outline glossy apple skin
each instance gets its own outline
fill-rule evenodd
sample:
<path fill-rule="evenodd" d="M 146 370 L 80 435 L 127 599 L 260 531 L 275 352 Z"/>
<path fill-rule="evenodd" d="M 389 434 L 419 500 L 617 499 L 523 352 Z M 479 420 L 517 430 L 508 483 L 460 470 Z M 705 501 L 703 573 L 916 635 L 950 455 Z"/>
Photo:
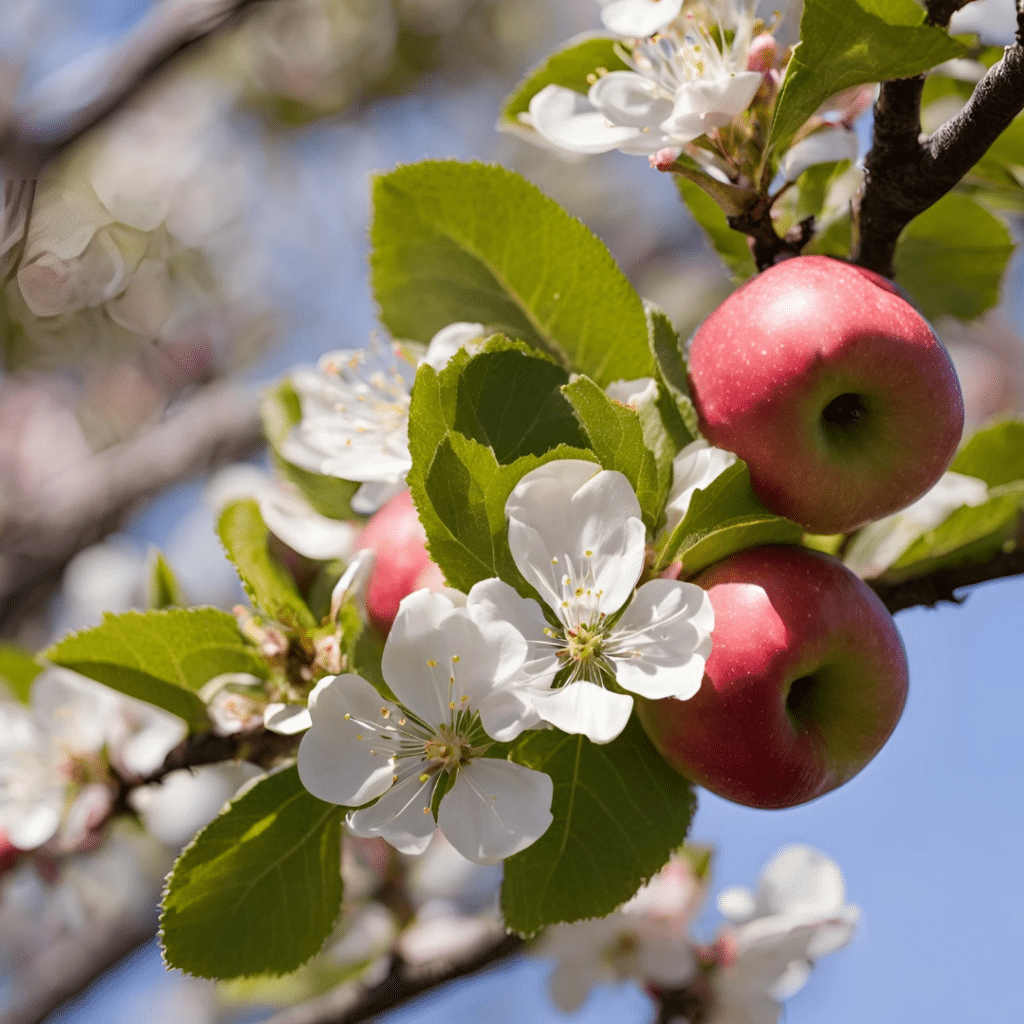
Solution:
<path fill-rule="evenodd" d="M 356 542 L 357 549 L 373 548 L 376 555 L 367 586 L 366 598 L 370 621 L 385 637 L 390 630 L 402 599 L 413 591 L 424 588 L 435 590 L 443 587 L 444 581 L 440 569 L 430 558 L 426 545 L 426 536 L 417 514 L 409 491 L 405 491 L 390 500 L 370 518 Z"/>
<path fill-rule="evenodd" d="M 901 716 L 907 696 L 908 672 L 904 648 L 890 613 L 874 593 L 857 577 L 832 557 L 791 545 L 746 549 L 708 568 L 692 581 L 707 589 L 715 615 L 712 650 L 700 689 L 692 699 L 636 700 L 640 719 L 658 750 L 680 773 L 731 801 L 758 808 L 783 808 L 807 802 L 843 784 L 860 771 L 884 745 Z"/>
<path fill-rule="evenodd" d="M 846 532 L 908 506 L 936 482 L 953 459 L 963 431 L 964 406 L 952 361 L 928 324 L 885 277 L 822 255 L 790 259 L 762 272 L 731 295 L 704 322 L 693 337 L 688 355 L 693 395 L 703 433 L 712 444 L 736 453 L 748 464 L 755 492 L 769 509 L 821 534 Z"/>

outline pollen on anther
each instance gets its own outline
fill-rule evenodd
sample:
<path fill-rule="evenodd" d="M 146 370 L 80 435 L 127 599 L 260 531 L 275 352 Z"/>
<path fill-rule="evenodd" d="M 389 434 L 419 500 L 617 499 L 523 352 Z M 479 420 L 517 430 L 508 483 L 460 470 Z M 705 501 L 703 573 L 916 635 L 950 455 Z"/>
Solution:
<path fill-rule="evenodd" d="M 357 734 L 356 739 L 361 742 L 364 738 L 363 734 Z"/>
<path fill-rule="evenodd" d="M 436 667 L 437 663 L 436 660 L 432 659 L 428 659 L 426 663 L 428 667 L 432 667 L 430 668 Z"/>
<path fill-rule="evenodd" d="M 344 718 L 347 722 L 351 717 L 350 713 L 345 713 Z"/>
<path fill-rule="evenodd" d="M 430 814 L 430 810 L 429 806 L 425 806 L 422 811 L 426 814 Z"/>
<path fill-rule="evenodd" d="M 381 714 L 385 719 L 389 718 L 391 713 L 390 709 L 385 707 L 381 709 Z"/>
<path fill-rule="evenodd" d="M 449 676 L 449 681 L 450 685 L 454 685 L 455 679 L 454 675 Z"/>
<path fill-rule="evenodd" d="M 551 562 L 551 564 L 555 565 L 558 561 L 558 557 L 552 557 Z"/>
<path fill-rule="evenodd" d="M 453 654 L 452 659 L 451 659 L 453 663 L 458 663 L 460 660 L 460 655 L 456 654 L 454 656 Z"/>
<path fill-rule="evenodd" d="M 398 722 L 399 726 L 405 726 L 406 724 L 406 719 L 404 718 L 400 718 Z"/>
<path fill-rule="evenodd" d="M 449 708 L 452 710 L 456 709 L 455 708 L 455 703 L 450 701 L 449 704 Z"/>
<path fill-rule="evenodd" d="M 421 783 L 427 781 L 429 777 L 428 773 L 424 773 L 419 776 L 419 780 Z"/>
<path fill-rule="evenodd" d="M 398 777 L 396 773 L 392 778 L 392 784 L 397 783 L 398 779 Z"/>
<path fill-rule="evenodd" d="M 591 558 L 593 554 L 592 550 L 586 550 L 585 552 L 585 556 L 589 558 L 590 556 Z"/>
<path fill-rule="evenodd" d="M 464 703 L 468 701 L 469 700 L 468 695 L 464 695 L 460 698 L 460 702 Z"/>
<path fill-rule="evenodd" d="M 561 606 L 564 608 L 568 608 L 569 606 L 569 602 L 567 601 L 563 601 Z"/>

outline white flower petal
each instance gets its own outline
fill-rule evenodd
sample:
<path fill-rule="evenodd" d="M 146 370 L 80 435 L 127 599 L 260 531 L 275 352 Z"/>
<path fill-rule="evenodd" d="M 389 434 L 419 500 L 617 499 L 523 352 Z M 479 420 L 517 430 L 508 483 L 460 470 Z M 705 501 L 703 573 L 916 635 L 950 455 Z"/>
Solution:
<path fill-rule="evenodd" d="M 787 180 L 794 181 L 808 168 L 818 164 L 836 162 L 844 160 L 855 161 L 859 151 L 856 133 L 850 129 L 838 126 L 823 129 L 808 136 L 797 143 L 788 150 L 782 160 L 781 169 Z"/>
<path fill-rule="evenodd" d="M 617 737 L 625 727 L 633 707 L 633 697 L 607 690 L 600 686 L 586 681 L 578 681 L 558 689 L 531 694 L 535 706 L 542 719 L 566 733 L 586 735 L 592 742 L 601 744 L 609 742 Z"/>
<path fill-rule="evenodd" d="M 552 84 L 539 91 L 530 101 L 529 114 L 535 130 L 543 137 L 556 146 L 578 153 L 593 154 L 611 151 L 639 137 L 642 130 L 632 127 L 625 127 L 611 124 L 602 112 L 595 107 L 587 97 L 570 89 Z"/>
<path fill-rule="evenodd" d="M 762 871 L 757 892 L 757 910 L 759 916 L 778 914 L 796 915 L 807 919 L 831 917 L 842 909 L 846 902 L 845 885 L 840 867 L 825 854 L 808 846 L 797 844 L 782 849 Z"/>
<path fill-rule="evenodd" d="M 678 16 L 683 6 L 683 0 L 614 0 L 604 7 L 601 13 L 602 23 L 611 31 L 626 38 L 645 38 L 653 35 L 665 27 Z"/>
<path fill-rule="evenodd" d="M 395 481 L 373 482 L 365 482 L 357 490 L 350 501 L 351 509 L 359 515 L 368 516 L 377 511 L 390 500 L 406 489 L 406 481 L 405 474 L 408 470 L 396 475 Z"/>
<path fill-rule="evenodd" d="M 296 552 L 308 558 L 322 560 L 347 557 L 352 549 L 359 531 L 352 523 L 331 519 L 320 514 L 299 494 L 289 490 L 279 481 L 255 496 L 259 504 L 262 517 L 270 531 Z"/>
<path fill-rule="evenodd" d="M 561 957 L 549 981 L 549 990 L 554 1003 L 565 1013 L 574 1013 L 583 1005 L 593 988 L 605 980 L 604 971 L 597 956 Z"/>
<path fill-rule="evenodd" d="M 365 548 L 356 552 L 332 590 L 329 615 L 332 622 L 336 622 L 342 606 L 351 597 L 361 594 L 368 580 L 377 553 L 371 548 Z"/>
<path fill-rule="evenodd" d="M 270 731 L 283 735 L 293 735 L 310 728 L 312 721 L 308 708 L 300 704 L 287 704 L 275 702 L 268 705 L 264 711 L 263 720 L 264 726 Z"/>
<path fill-rule="evenodd" d="M 633 71 L 615 71 L 599 77 L 588 92 L 589 101 L 614 125 L 642 129 L 659 124 L 672 114 L 673 104 L 653 82 Z"/>
<path fill-rule="evenodd" d="M 477 583 L 471 590 L 466 603 L 471 615 L 480 621 L 504 621 L 516 628 L 528 642 L 528 654 L 517 675 L 530 681 L 532 686 L 547 687 L 561 666 L 554 647 L 543 631 L 549 627 L 539 605 L 532 599 L 521 597 L 513 587 L 499 579 L 493 578 Z"/>
<path fill-rule="evenodd" d="M 608 656 L 615 668 L 617 681 L 623 688 L 652 699 L 674 697 L 684 700 L 694 695 L 700 687 L 706 661 L 712 649 L 711 633 L 714 623 L 714 613 L 707 593 L 695 585 L 672 580 L 656 579 L 648 582 L 639 589 L 611 634 Z"/>
<path fill-rule="evenodd" d="M 657 385 L 653 377 L 643 377 L 638 379 L 613 381 L 604 389 L 607 396 L 613 400 L 634 409 L 642 405 L 655 402 L 658 394 Z"/>
<path fill-rule="evenodd" d="M 504 621 L 475 620 L 469 608 L 458 608 L 444 595 L 422 589 L 404 598 L 386 644 L 382 660 L 382 673 L 398 699 L 411 711 L 432 725 L 448 722 L 453 712 L 452 706 L 478 710 L 519 671 L 528 653 L 527 642 L 515 627 Z"/>
<path fill-rule="evenodd" d="M 305 788 L 322 800 L 344 806 L 357 806 L 385 793 L 392 785 L 394 766 L 391 741 L 383 731 L 388 722 L 381 712 L 386 710 L 397 719 L 401 717 L 401 709 L 382 698 L 368 682 L 354 674 L 324 677 L 317 685 L 308 699 L 312 724 L 300 742 L 297 758 L 299 774 Z"/>
<path fill-rule="evenodd" d="M 372 805 L 352 812 L 346 817 L 346 823 L 354 835 L 366 838 L 381 837 L 404 854 L 420 854 L 426 849 L 437 827 L 430 811 L 430 803 L 437 778 L 435 774 L 423 781 L 414 771 L 397 783 Z"/>
<path fill-rule="evenodd" d="M 666 522 L 663 531 L 670 534 L 685 516 L 694 493 L 699 489 L 703 490 L 724 471 L 736 462 L 736 456 L 732 453 L 712 446 L 705 440 L 699 439 L 684 447 L 673 459 L 673 480 L 666 506 Z"/>
<path fill-rule="evenodd" d="M 513 762 L 479 757 L 461 770 L 452 788 L 441 800 L 438 815 L 438 824 L 446 838 L 464 857 L 479 863 L 494 864 L 526 848 L 543 835 L 553 820 L 550 810 L 553 788 L 550 776 Z"/>
<path fill-rule="evenodd" d="M 720 913 L 734 923 L 742 923 L 754 917 L 757 911 L 755 895 L 749 888 L 741 886 L 734 886 L 723 890 L 718 897 L 717 906 Z"/>
<path fill-rule="evenodd" d="M 421 363 L 431 366 L 435 371 L 440 372 L 457 352 L 465 347 L 472 351 L 479 346 L 473 343 L 483 341 L 487 334 L 486 328 L 482 324 L 466 322 L 454 322 L 436 333 L 431 340 Z"/>
<path fill-rule="evenodd" d="M 540 724 L 541 720 L 529 693 L 523 688 L 512 687 L 507 689 L 498 689 L 492 695 L 481 701 L 478 708 L 481 722 L 486 733 L 492 738 L 501 742 L 508 742 L 519 736 L 524 730 L 535 728 Z"/>

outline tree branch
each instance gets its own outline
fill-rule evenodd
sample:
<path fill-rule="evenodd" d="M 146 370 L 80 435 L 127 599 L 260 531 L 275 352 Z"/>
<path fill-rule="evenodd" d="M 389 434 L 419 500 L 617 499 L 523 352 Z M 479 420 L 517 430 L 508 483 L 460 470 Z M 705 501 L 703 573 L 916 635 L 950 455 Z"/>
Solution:
<path fill-rule="evenodd" d="M 514 935 L 505 935 L 496 942 L 492 942 L 469 957 L 441 969 L 415 969 L 396 956 L 387 977 L 377 985 L 369 987 L 359 984 L 343 986 L 323 996 L 287 1009 L 269 1019 L 265 1024 L 354 1024 L 371 1019 L 429 990 L 438 988 L 510 958 L 523 950 L 523 940 Z"/>
<path fill-rule="evenodd" d="M 0 511 L 0 635 L 10 635 L 40 587 L 48 595 L 68 560 L 76 553 L 114 530 L 136 504 L 170 485 L 248 455 L 263 443 L 256 390 L 235 385 L 210 385 L 189 401 L 174 415 L 129 440 L 93 455 L 74 472 L 63 472 L 34 486 L 18 479 L 5 480 Z"/>
<path fill-rule="evenodd" d="M 88 927 L 60 939 L 19 971 L 12 987 L 8 1004 L 0 1014 L 0 1024 L 42 1024 L 53 1011 L 80 994 L 101 975 L 150 940 L 157 931 L 156 892 L 146 913 L 121 915 L 102 923 L 91 922 Z"/>
<path fill-rule="evenodd" d="M 1003 58 L 990 68 L 963 109 L 929 137 L 920 139 L 920 100 L 925 76 L 883 82 L 875 108 L 873 145 L 865 160 L 866 178 L 859 206 L 858 243 L 852 259 L 858 264 L 892 278 L 893 259 L 898 238 L 909 222 L 949 192 L 982 156 L 1024 108 L 1024 0 L 1017 0 L 1018 24 L 1015 44 L 1006 48 Z M 935 0 L 928 5 L 928 23 L 944 26 L 960 4 Z"/>
<path fill-rule="evenodd" d="M 194 0 L 190 3 L 158 4 L 109 56 L 110 76 L 97 96 L 52 127 L 40 127 L 11 114 L 0 125 L 0 167 L 13 179 L 36 179 L 42 168 L 81 137 L 121 109 L 170 63 L 215 32 L 235 21 L 258 0 Z"/>

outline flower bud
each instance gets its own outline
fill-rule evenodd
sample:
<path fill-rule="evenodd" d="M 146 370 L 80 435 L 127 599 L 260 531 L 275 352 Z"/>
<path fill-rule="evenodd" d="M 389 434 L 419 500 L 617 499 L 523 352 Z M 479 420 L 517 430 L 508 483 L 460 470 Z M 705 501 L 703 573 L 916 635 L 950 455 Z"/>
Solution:
<path fill-rule="evenodd" d="M 778 48 L 777 41 L 771 33 L 762 33 L 753 39 L 748 50 L 747 63 L 747 69 L 751 71 L 767 72 L 774 68 L 778 55 Z"/>

